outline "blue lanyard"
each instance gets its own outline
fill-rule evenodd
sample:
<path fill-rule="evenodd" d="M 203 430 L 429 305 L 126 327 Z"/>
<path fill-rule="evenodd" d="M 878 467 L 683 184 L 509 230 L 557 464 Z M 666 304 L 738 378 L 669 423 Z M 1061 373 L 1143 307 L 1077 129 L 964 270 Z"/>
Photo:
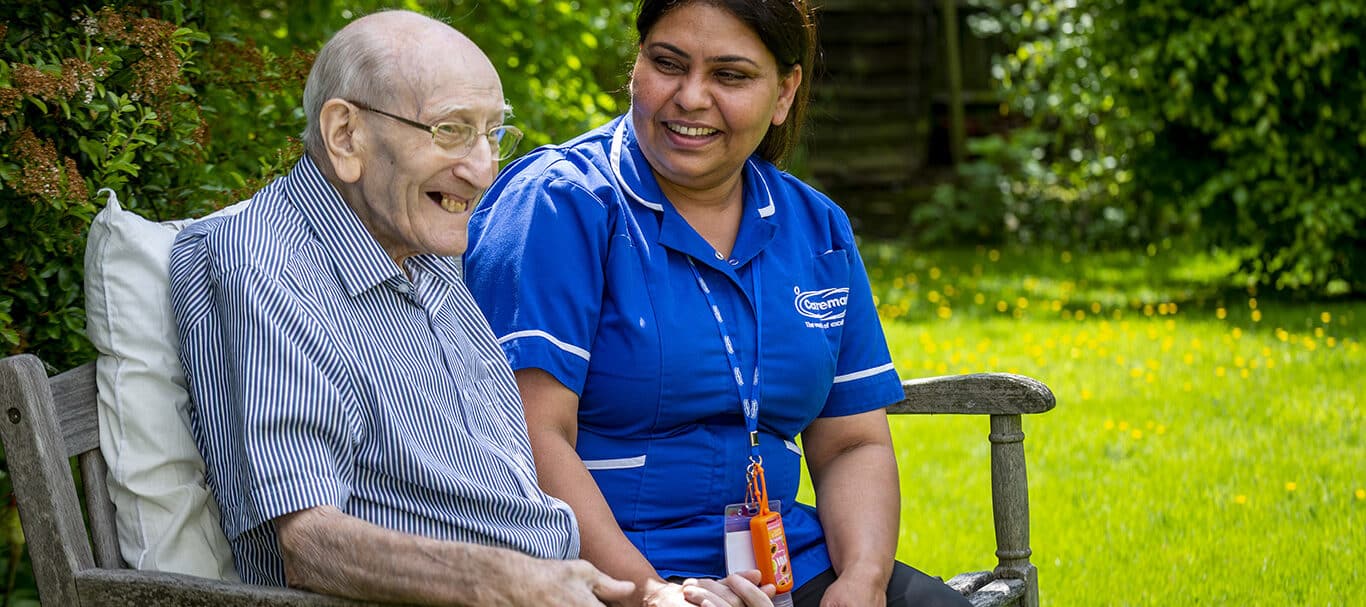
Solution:
<path fill-rule="evenodd" d="M 734 344 L 726 327 L 726 323 L 709 286 L 696 266 L 691 256 L 687 256 L 688 262 L 696 280 L 710 307 L 735 381 L 750 442 L 751 462 L 762 463 L 758 447 L 758 431 L 757 424 L 759 405 L 759 388 L 760 382 L 759 367 L 761 359 L 762 309 L 760 302 L 761 282 L 759 258 L 753 259 L 754 305 L 756 320 L 756 350 L 754 354 L 754 367 L 752 379 L 747 396 L 745 389 L 745 380 L 735 350 Z"/>

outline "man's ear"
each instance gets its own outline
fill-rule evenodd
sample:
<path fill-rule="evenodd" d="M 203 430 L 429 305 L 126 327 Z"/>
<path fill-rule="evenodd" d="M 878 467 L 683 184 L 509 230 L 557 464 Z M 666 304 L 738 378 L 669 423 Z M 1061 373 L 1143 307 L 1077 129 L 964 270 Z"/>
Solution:
<path fill-rule="evenodd" d="M 791 108 L 803 77 L 801 65 L 795 65 L 789 74 L 780 79 L 779 88 L 779 94 L 771 123 L 775 126 L 780 125 L 785 121 Z"/>
<path fill-rule="evenodd" d="M 363 160 L 360 153 L 364 148 L 365 133 L 361 126 L 358 108 L 340 99 L 333 98 L 325 102 L 320 113 L 319 122 L 323 143 L 337 178 L 346 183 L 354 183 L 359 180 L 363 171 Z"/>

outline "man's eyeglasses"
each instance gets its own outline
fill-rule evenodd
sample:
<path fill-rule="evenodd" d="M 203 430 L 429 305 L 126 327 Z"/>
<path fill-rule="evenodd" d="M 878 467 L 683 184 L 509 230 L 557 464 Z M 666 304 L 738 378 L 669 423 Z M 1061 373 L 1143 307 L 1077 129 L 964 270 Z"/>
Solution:
<path fill-rule="evenodd" d="M 497 126 L 481 134 L 474 126 L 460 122 L 444 122 L 433 125 L 429 125 L 380 110 L 359 102 L 347 100 L 351 104 L 360 108 L 395 120 L 402 123 L 431 133 L 433 142 L 445 149 L 457 157 L 465 157 L 481 137 L 486 138 L 497 160 L 503 160 L 511 157 L 523 136 L 522 132 L 516 127 L 509 125 Z"/>

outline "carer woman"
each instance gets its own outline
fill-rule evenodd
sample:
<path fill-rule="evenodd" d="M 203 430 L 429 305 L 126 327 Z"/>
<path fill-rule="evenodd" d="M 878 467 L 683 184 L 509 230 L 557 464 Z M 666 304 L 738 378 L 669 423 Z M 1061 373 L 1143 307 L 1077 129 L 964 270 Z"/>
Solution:
<path fill-rule="evenodd" d="M 750 581 L 726 576 L 723 511 L 745 500 L 749 462 L 761 459 L 770 498 L 780 500 L 796 583 L 795 602 L 800 606 L 967 605 L 964 599 L 941 582 L 894 560 L 899 514 L 898 474 L 884 407 L 902 397 L 849 221 L 832 200 L 775 166 L 796 143 L 807 99 L 816 35 L 803 0 L 644 0 L 636 22 L 641 44 L 632 74 L 629 114 L 564 144 L 537 149 L 504 170 L 471 220 L 466 279 L 516 372 L 542 488 L 572 505 L 582 530 L 581 556 L 612 576 L 635 581 L 642 606 L 694 603 L 764 604 Z M 818 509 L 795 503 L 803 458 L 812 476 Z"/>

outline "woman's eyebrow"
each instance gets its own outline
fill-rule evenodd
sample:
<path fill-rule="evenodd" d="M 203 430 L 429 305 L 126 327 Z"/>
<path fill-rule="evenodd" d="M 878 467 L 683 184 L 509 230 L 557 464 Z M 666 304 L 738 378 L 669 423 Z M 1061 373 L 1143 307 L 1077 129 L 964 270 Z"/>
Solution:
<path fill-rule="evenodd" d="M 747 63 L 759 68 L 758 63 L 752 59 L 739 55 L 720 55 L 706 58 L 708 63 Z M 679 48 L 671 44 L 664 42 L 655 42 L 650 45 L 651 48 L 658 47 L 681 56 L 686 59 L 691 59 L 691 55 Z"/>

